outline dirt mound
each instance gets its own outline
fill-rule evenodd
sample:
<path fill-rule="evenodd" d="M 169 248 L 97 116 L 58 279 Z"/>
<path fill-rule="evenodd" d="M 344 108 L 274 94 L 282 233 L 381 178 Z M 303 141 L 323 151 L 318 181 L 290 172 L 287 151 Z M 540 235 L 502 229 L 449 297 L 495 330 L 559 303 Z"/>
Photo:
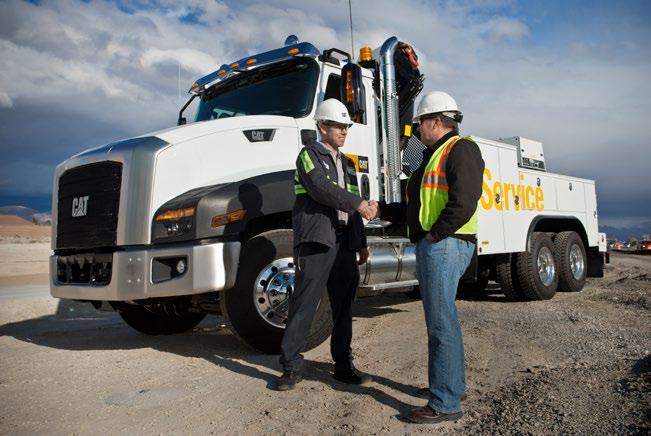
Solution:
<path fill-rule="evenodd" d="M 0 215 L 0 242 L 5 243 L 17 243 L 34 240 L 42 241 L 50 238 L 52 229 L 52 227 L 43 225 L 42 226 L 36 225 L 20 217 L 13 215 Z"/>
<path fill-rule="evenodd" d="M 33 226 L 34 224 L 27 220 L 15 215 L 0 215 L 0 225 L 9 225 L 16 226 L 14 225 L 25 226 Z"/>

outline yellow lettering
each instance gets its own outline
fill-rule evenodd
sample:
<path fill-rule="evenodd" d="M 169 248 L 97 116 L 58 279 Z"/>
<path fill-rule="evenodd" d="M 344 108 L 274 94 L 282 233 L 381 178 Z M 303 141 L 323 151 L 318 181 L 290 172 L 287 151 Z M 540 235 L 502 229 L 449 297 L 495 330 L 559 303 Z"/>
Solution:
<path fill-rule="evenodd" d="M 526 209 L 532 209 L 533 207 L 533 199 L 530 200 L 530 196 L 534 197 L 533 196 L 534 194 L 534 190 L 532 186 L 526 186 L 526 197 L 525 195 L 526 201 Z"/>
<path fill-rule="evenodd" d="M 538 187 L 535 192 L 536 205 L 536 209 L 541 212 L 544 208 L 544 192 L 542 188 Z"/>
<path fill-rule="evenodd" d="M 484 179 L 482 183 L 482 195 L 480 199 L 482 208 L 487 210 L 493 208 L 500 210 L 510 210 L 510 202 L 513 202 L 514 210 L 544 210 L 544 193 L 543 188 L 524 184 L 524 175 L 520 173 L 518 184 L 508 183 L 503 183 L 499 180 L 493 181 L 492 174 L 489 168 L 484 168 Z M 495 201 L 499 196 L 499 202 Z M 517 196 L 518 202 L 515 201 Z"/>
<path fill-rule="evenodd" d="M 506 210 L 510 210 L 509 203 L 510 202 L 509 197 L 509 191 L 511 191 L 513 195 L 514 198 L 515 194 L 515 186 L 512 184 L 505 184 L 504 187 L 505 187 L 504 192 L 504 200 L 505 208 Z"/>
<path fill-rule="evenodd" d="M 483 191 L 480 199 L 482 207 L 485 209 L 489 209 L 493 207 L 493 195 L 488 184 L 487 184 L 485 180 L 482 184 Z M 489 169 L 485 167 L 484 172 L 484 178 L 488 181 L 492 180 L 492 175 Z"/>

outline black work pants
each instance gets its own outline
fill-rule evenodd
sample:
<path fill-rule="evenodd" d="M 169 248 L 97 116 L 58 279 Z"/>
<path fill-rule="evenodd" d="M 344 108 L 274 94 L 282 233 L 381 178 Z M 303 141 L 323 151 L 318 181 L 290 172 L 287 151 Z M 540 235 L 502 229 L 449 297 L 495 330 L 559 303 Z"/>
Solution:
<path fill-rule="evenodd" d="M 289 299 L 289 314 L 282 342 L 280 361 L 284 371 L 301 371 L 303 361 L 302 352 L 306 344 L 311 325 L 326 286 L 332 311 L 333 325 L 331 340 L 331 352 L 336 368 L 344 369 L 351 365 L 352 316 L 351 307 L 359 280 L 359 271 L 356 258 L 356 252 L 350 249 L 347 232 L 337 233 L 336 245 L 330 248 L 320 243 L 302 243 L 293 251 L 296 267 L 296 286 Z"/>

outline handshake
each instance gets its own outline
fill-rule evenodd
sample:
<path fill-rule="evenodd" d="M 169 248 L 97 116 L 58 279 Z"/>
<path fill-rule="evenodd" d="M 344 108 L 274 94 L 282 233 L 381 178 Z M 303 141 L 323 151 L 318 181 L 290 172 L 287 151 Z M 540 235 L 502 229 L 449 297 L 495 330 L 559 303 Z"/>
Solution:
<path fill-rule="evenodd" d="M 365 220 L 372 220 L 379 217 L 379 205 L 377 201 L 373 200 L 363 200 L 361 204 L 358 206 L 357 210 Z"/>

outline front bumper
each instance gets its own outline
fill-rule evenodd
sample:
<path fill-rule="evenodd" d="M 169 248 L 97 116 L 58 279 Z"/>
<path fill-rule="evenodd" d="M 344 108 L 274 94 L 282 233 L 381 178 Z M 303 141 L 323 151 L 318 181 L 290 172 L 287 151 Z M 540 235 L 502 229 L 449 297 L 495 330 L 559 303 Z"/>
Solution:
<path fill-rule="evenodd" d="M 50 256 L 51 293 L 53 297 L 65 299 L 108 301 L 124 301 L 163 297 L 190 295 L 227 289 L 235 285 L 241 244 L 237 242 L 221 242 L 211 244 L 148 249 L 144 250 L 118 251 L 113 253 L 111 277 L 110 283 L 102 286 L 86 284 L 63 284 L 57 280 L 57 269 L 58 255 Z M 187 268 L 184 274 L 178 277 L 158 283 L 152 282 L 152 263 L 155 258 L 183 257 L 187 258 Z"/>

